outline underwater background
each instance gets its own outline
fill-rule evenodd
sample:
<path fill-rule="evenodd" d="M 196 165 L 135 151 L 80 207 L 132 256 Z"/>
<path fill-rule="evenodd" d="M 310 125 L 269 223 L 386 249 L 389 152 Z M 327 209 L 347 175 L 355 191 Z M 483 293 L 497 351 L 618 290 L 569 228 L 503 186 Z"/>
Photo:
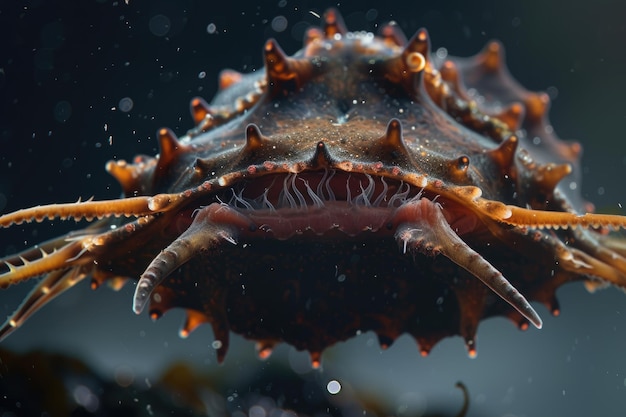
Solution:
<path fill-rule="evenodd" d="M 379 2 L 318 2 L 296 1 L 247 2 L 177 1 L 37 0 L 3 2 L 0 6 L 0 207 L 2 213 L 38 204 L 119 197 L 120 187 L 103 169 L 109 159 L 131 159 L 137 154 L 157 153 L 156 130 L 166 125 L 180 136 L 192 127 L 188 101 L 197 95 L 209 100 L 216 90 L 218 71 L 228 67 L 245 73 L 262 67 L 263 41 L 272 36 L 289 55 L 300 49 L 305 27 L 321 24 L 318 16 L 328 7 L 337 7 L 350 30 L 376 31 L 377 25 L 394 19 L 409 37 L 420 27 L 428 28 L 434 50 L 444 47 L 451 56 L 473 56 L 492 38 L 503 42 L 510 71 L 527 89 L 547 91 L 553 99 L 550 118 L 558 136 L 583 143 L 583 196 L 594 203 L 598 211 L 626 215 L 626 128 L 626 4 L 613 1 L 566 1 Z M 274 366 L 283 366 L 315 385 L 335 404 L 352 399 L 379 404 L 390 414 L 417 416 L 439 412 L 452 416 L 462 408 L 462 394 L 454 385 L 460 380 L 470 393 L 469 416 L 555 416 L 624 415 L 626 407 L 626 295 L 613 287 L 590 295 L 579 282 L 559 289 L 561 315 L 554 319 L 543 306 L 539 306 L 545 327 L 521 332 L 504 318 L 491 318 L 480 324 L 477 342 L 478 356 L 470 360 L 460 337 L 442 340 L 426 358 L 421 357 L 414 341 L 406 334 L 382 352 L 374 334 L 367 333 L 326 350 L 321 370 L 311 371 L 307 354 L 281 345 L 267 361 L 257 359 L 253 344 L 233 335 L 224 365 L 216 365 L 211 328 L 204 325 L 184 341 L 177 336 L 183 312 L 170 312 L 154 324 L 146 314 L 137 317 L 131 310 L 133 283 L 116 293 L 106 288 L 92 292 L 86 280 L 50 304 L 0 344 L 0 381 L 11 352 L 56 351 L 85 362 L 105 380 L 131 380 L 135 386 L 146 388 L 174 363 L 185 362 L 195 370 L 221 380 L 222 387 L 267 377 Z M 9 254 L 77 227 L 73 222 L 54 222 L 0 229 L 0 255 Z M 0 292 L 0 317 L 12 313 L 32 285 L 26 283 Z M 340 382 L 341 392 L 332 395 L 327 388 L 330 381 Z"/>

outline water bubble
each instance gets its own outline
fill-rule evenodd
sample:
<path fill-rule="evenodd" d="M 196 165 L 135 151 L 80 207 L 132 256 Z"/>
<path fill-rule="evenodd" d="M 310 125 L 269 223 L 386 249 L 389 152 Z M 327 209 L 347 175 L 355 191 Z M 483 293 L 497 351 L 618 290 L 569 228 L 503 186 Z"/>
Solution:
<path fill-rule="evenodd" d="M 222 346 L 222 342 L 219 340 L 214 340 L 211 345 L 213 349 L 217 350 L 221 348 Z"/>
<path fill-rule="evenodd" d="M 166 16 L 161 14 L 158 14 L 151 17 L 149 21 L 149 29 L 152 34 L 159 37 L 165 36 L 170 31 L 171 27 L 171 23 L 170 19 Z"/>
<path fill-rule="evenodd" d="M 213 23 L 209 23 L 206 29 L 208 34 L 215 34 L 217 30 L 216 25 Z"/>
<path fill-rule="evenodd" d="M 377 9 L 370 9 L 365 13 L 366 20 L 371 22 L 376 20 L 378 17 L 379 12 L 378 11 Z"/>
<path fill-rule="evenodd" d="M 62 100 L 55 104 L 53 112 L 55 120 L 62 123 L 66 122 L 71 116 L 72 112 L 72 106 L 68 101 Z"/>
<path fill-rule="evenodd" d="M 98 397 L 89 388 L 84 385 L 77 385 L 73 391 L 73 396 L 76 403 L 84 408 L 88 413 L 94 413 L 98 410 L 99 406 L 99 401 Z"/>
<path fill-rule="evenodd" d="M 299 42 L 303 39 L 304 35 L 309 27 L 311 26 L 309 22 L 304 21 L 300 21 L 292 25 L 291 30 L 290 32 L 293 39 L 299 41 Z"/>
<path fill-rule="evenodd" d="M 121 365 L 115 369 L 114 373 L 114 377 L 115 381 L 119 386 L 124 387 L 129 387 L 134 381 L 135 375 L 133 369 L 129 366 L 125 365 Z"/>
<path fill-rule="evenodd" d="M 327 389 L 329 393 L 334 395 L 339 393 L 341 389 L 341 384 L 336 380 L 330 380 L 327 385 Z"/>
<path fill-rule="evenodd" d="M 257 404 L 258 405 L 254 405 L 249 409 L 248 414 L 249 417 L 266 417 L 267 413 L 265 409 L 261 406 Z"/>
<path fill-rule="evenodd" d="M 271 25 L 272 29 L 276 32 L 281 32 L 285 31 L 288 25 L 288 21 L 284 16 L 280 15 L 278 16 L 277 16 L 272 20 Z"/>
<path fill-rule="evenodd" d="M 555 100 L 558 96 L 559 93 L 558 88 L 554 86 L 549 86 L 546 91 L 548 95 L 551 100 Z"/>
<path fill-rule="evenodd" d="M 118 106 L 119 110 L 123 112 L 128 112 L 132 110 L 134 104 L 133 100 L 129 97 L 125 97 L 119 100 Z"/>

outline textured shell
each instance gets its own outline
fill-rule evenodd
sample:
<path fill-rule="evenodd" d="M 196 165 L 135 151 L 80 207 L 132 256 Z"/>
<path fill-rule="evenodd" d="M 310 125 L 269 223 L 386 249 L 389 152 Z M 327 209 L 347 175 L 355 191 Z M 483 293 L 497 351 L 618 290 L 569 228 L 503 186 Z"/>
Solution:
<path fill-rule="evenodd" d="M 575 215 L 589 210 L 568 184 L 578 181 L 580 145 L 561 142 L 547 127 L 547 96 L 528 92 L 512 81 L 501 61 L 499 44 L 493 42 L 477 57 L 439 62 L 430 57 L 428 35 L 421 30 L 408 42 L 393 24 L 385 27 L 379 35 L 346 32 L 338 14 L 329 11 L 322 31 L 310 30 L 304 49 L 289 59 L 272 40 L 265 44 L 266 71 L 247 76 L 227 71 L 222 77 L 223 91 L 208 105 L 198 98 L 191 103 L 197 126 L 179 140 L 168 129 L 160 130 L 160 154 L 156 158 L 140 157 L 132 164 L 110 163 L 107 168 L 122 184 L 127 199 L 36 208 L 3 216 L 2 225 L 47 217 L 107 217 L 122 215 L 137 217 L 131 222 L 109 219 L 77 234 L 70 244 L 61 239 L 42 245 L 44 252 L 34 250 L 5 260 L 4 285 L 44 273 L 50 273 L 3 329 L 6 335 L 35 309 L 82 278 L 92 276 L 94 288 L 104 282 L 142 276 L 163 249 L 191 227 L 195 210 L 220 201 L 236 207 L 231 190 L 256 190 L 258 196 L 278 178 L 320 179 L 324 172 L 346 172 L 355 177 L 336 175 L 357 196 L 368 178 L 386 178 L 389 184 L 410 184 L 412 191 L 437 202 L 464 241 L 499 270 L 527 299 L 539 301 L 558 313 L 554 291 L 564 282 L 580 279 L 624 285 L 623 248 L 605 236 L 579 226 L 623 226 L 624 219 L 613 216 Z M 311 351 L 316 361 L 323 349 L 360 331 L 374 330 L 385 346 L 406 331 L 417 339 L 424 354 L 442 337 L 461 334 L 473 353 L 475 332 L 481 318 L 505 314 L 523 328 L 529 322 L 446 255 L 433 256 L 438 242 L 403 241 L 411 254 L 406 254 L 397 238 L 373 234 L 333 234 L 331 239 L 304 231 L 283 239 L 255 238 L 243 233 L 236 246 L 221 243 L 213 253 L 200 253 L 159 283 L 151 297 L 150 313 L 156 318 L 174 306 L 188 309 L 184 335 L 203 322 L 210 322 L 226 353 L 229 329 L 258 341 L 263 356 L 280 340 Z"/>

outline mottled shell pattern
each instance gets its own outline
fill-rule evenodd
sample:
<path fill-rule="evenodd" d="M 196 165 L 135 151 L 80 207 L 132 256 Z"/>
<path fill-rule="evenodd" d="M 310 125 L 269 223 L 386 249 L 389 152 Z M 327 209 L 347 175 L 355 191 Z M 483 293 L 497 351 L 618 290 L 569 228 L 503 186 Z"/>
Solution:
<path fill-rule="evenodd" d="M 521 328 L 543 325 L 530 300 L 544 305 L 555 315 L 559 310 L 554 291 L 564 283 L 582 279 L 590 289 L 610 284 L 626 288 L 626 245 L 607 231 L 626 227 L 626 217 L 585 213 L 593 209 L 573 191 L 579 180 L 580 145 L 558 140 L 547 120 L 548 96 L 519 87 L 504 67 L 502 46 L 494 41 L 475 57 L 438 59 L 431 54 L 427 30 L 419 30 L 409 41 L 393 22 L 382 27 L 378 34 L 347 31 L 337 11 L 328 10 L 322 28 L 307 31 L 303 49 L 289 58 L 273 39 L 264 44 L 265 69 L 247 75 L 227 70 L 220 75 L 220 91 L 210 105 L 198 97 L 190 103 L 196 126 L 179 139 L 168 128 L 158 131 L 160 152 L 156 157 L 137 156 L 132 163 L 112 161 L 105 167 L 122 185 L 124 198 L 33 207 L 0 216 L 2 227 L 47 219 L 98 219 L 88 227 L 1 260 L 0 286 L 5 287 L 38 276 L 44 276 L 0 330 L 0 338 L 8 335 L 50 300 L 88 276 L 94 289 L 105 283 L 117 288 L 129 279 L 138 279 L 132 308 L 139 314 L 146 308 L 155 320 L 171 308 L 184 308 L 187 316 L 180 333 L 184 337 L 204 322 L 213 327 L 219 361 L 226 355 L 230 330 L 256 341 L 260 357 L 266 357 L 277 343 L 286 342 L 311 353 L 313 365 L 319 365 L 323 349 L 365 331 L 374 331 L 384 348 L 405 332 L 415 337 L 424 356 L 443 337 L 461 335 L 471 356 L 476 353 L 475 334 L 482 318 L 506 315 Z"/>

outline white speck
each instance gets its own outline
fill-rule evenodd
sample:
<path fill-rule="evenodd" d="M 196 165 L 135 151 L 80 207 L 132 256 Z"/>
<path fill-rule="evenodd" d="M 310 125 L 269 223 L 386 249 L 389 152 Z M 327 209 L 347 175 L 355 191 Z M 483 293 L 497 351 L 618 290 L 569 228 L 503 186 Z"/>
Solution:
<path fill-rule="evenodd" d="M 334 395 L 339 393 L 341 389 L 341 384 L 336 380 L 330 380 L 327 385 L 327 389 L 329 393 Z"/>

